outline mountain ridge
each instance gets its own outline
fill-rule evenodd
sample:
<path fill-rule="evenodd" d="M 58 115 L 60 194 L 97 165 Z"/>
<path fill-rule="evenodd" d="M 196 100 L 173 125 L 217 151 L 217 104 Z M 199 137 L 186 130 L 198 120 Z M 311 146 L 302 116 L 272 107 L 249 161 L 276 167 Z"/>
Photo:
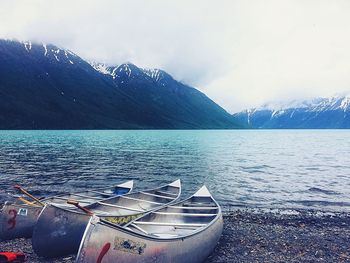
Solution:
<path fill-rule="evenodd" d="M 350 128 L 350 96 L 346 94 L 341 94 L 336 96 L 315 98 L 308 100 L 296 100 L 283 104 L 266 104 L 260 107 L 249 109 L 233 114 L 233 117 L 253 128 L 263 128 L 272 129 L 276 128 L 285 129 L 289 128 L 304 129 L 310 128 L 325 129 L 334 129 L 332 128 L 345 129 Z"/>
<path fill-rule="evenodd" d="M 51 44 L 39 44 L 27 41 L 21 42 L 10 40 L 0 40 L 0 128 L 5 129 L 226 129 L 242 127 L 231 115 L 204 94 L 196 89 L 175 80 L 167 72 L 156 69 L 142 69 L 131 63 L 125 63 L 118 66 L 108 66 L 101 63 L 88 62 L 69 50 L 60 48 Z"/>

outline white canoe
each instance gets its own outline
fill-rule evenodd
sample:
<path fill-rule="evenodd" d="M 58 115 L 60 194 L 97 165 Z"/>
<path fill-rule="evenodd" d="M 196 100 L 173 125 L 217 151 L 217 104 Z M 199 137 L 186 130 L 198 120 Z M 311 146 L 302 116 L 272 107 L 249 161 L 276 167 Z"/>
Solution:
<path fill-rule="evenodd" d="M 43 206 L 36 202 L 30 202 L 24 203 L 19 198 L 14 202 L 6 202 L 3 207 L 0 214 L 0 239 L 4 240 L 22 237 L 26 237 L 28 238 L 32 236 L 34 226 L 36 223 L 38 217 L 43 208 Z M 83 207 L 99 200 L 103 200 L 111 197 L 129 193 L 133 188 L 133 180 L 130 180 L 121 184 L 107 187 L 94 189 L 72 193 L 68 193 L 58 195 L 40 200 L 43 203 L 50 203 L 58 205 L 70 207 L 66 202 L 70 199 L 75 199 L 79 201 Z"/>
<path fill-rule="evenodd" d="M 112 224 L 97 217 L 93 217 L 85 231 L 79 250 L 76 261 L 78 263 L 115 263 L 119 262 L 128 263 L 147 263 L 162 262 L 182 263 L 187 262 L 196 263 L 203 262 L 214 249 L 222 233 L 223 223 L 221 208 L 209 192 L 205 186 L 204 186 L 187 200 L 148 213 L 144 216 L 131 222 L 123 227 Z"/>
<path fill-rule="evenodd" d="M 87 225 L 92 215 L 87 214 L 76 208 L 69 209 L 55 205 L 49 204 L 42 211 L 34 228 L 32 242 L 34 252 L 40 256 L 49 258 L 67 255 L 77 253 L 79 248 L 80 243 Z M 157 209 L 166 205 L 172 203 L 178 199 L 181 193 L 181 183 L 179 179 L 169 184 L 154 189 L 131 193 L 122 196 L 114 197 L 93 203 L 85 207 L 91 211 L 91 212 L 107 221 L 121 225 L 126 224 L 132 220 L 141 216 L 150 211 Z"/>

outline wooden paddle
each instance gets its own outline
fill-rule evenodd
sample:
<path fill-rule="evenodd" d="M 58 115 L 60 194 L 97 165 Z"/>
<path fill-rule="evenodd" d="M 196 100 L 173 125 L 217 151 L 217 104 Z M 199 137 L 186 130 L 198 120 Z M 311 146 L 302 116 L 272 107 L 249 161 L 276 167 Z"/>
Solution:
<path fill-rule="evenodd" d="M 37 198 L 32 195 L 20 186 L 19 185 L 15 185 L 14 188 L 19 190 L 26 195 L 37 202 L 38 203 L 43 206 L 44 206 L 46 205 Z"/>
<path fill-rule="evenodd" d="M 87 214 L 91 216 L 93 215 L 93 212 L 90 210 L 86 208 L 81 206 L 78 201 L 74 200 L 68 200 L 67 203 L 75 206 L 83 211 Z"/>
<path fill-rule="evenodd" d="M 33 206 L 35 206 L 35 202 L 31 202 L 22 197 L 18 197 L 19 200 L 26 204 Z"/>

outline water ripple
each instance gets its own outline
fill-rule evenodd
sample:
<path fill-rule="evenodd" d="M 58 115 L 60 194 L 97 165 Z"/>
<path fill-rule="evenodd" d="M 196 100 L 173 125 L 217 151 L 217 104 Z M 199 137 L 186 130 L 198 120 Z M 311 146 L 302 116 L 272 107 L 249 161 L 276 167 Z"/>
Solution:
<path fill-rule="evenodd" d="M 13 193 L 13 184 L 20 184 L 29 189 L 39 197 L 63 192 L 105 186 L 133 178 L 137 189 L 154 187 L 181 177 L 184 185 L 184 196 L 188 195 L 205 183 L 225 209 L 231 206 L 285 207 L 322 208 L 329 210 L 350 210 L 350 151 L 349 147 L 350 131 L 301 130 L 219 131 L 209 131 L 0 131 L 0 201 L 9 198 L 9 193 Z"/>

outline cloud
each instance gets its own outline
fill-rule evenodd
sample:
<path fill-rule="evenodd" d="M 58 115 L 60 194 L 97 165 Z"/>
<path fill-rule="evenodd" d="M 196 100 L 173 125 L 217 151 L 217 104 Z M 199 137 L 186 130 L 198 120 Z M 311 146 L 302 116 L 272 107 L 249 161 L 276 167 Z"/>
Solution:
<path fill-rule="evenodd" d="M 165 69 L 176 78 L 200 89 L 231 112 L 254 106 L 273 100 L 301 98 L 315 96 L 325 96 L 350 89 L 350 75 L 347 71 L 350 67 L 350 2 L 345 0 L 326 1 L 318 0 L 304 1 L 300 0 L 234 1 L 157 0 L 93 1 L 45 1 L 41 0 L 21 1 L 12 0 L 0 2 L 0 37 L 51 43 L 70 49 L 84 58 L 114 64 L 130 61 L 142 67 L 153 67 Z"/>

